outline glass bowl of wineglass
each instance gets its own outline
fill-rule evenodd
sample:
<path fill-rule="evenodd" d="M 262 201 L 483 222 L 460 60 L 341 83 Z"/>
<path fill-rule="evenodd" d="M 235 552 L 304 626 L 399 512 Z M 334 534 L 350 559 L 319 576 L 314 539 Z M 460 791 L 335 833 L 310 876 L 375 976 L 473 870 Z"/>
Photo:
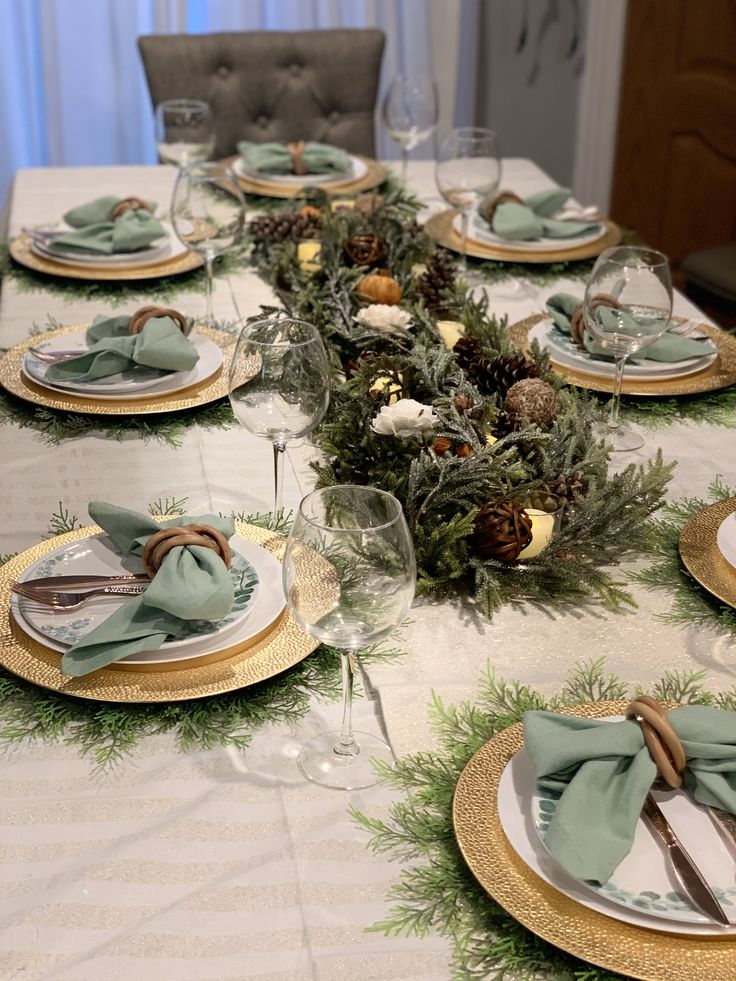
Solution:
<path fill-rule="evenodd" d="M 320 335 L 314 325 L 286 316 L 273 316 L 253 321 L 242 328 L 231 364 L 229 380 L 229 397 L 234 414 L 243 427 L 251 433 L 272 443 L 274 456 L 274 504 L 270 526 L 275 528 L 282 508 L 283 460 L 287 442 L 304 437 L 321 422 L 328 408 L 330 389 L 330 374 L 328 357 Z"/>
<path fill-rule="evenodd" d="M 212 302 L 212 284 L 214 259 L 237 244 L 242 236 L 245 217 L 245 203 L 241 189 L 232 170 L 224 164 L 216 162 L 193 163 L 179 171 L 174 189 L 171 207 L 171 217 L 174 231 L 182 243 L 203 257 L 206 271 L 206 309 L 205 322 L 212 327 L 215 323 Z"/>
<path fill-rule="evenodd" d="M 436 183 L 441 194 L 452 207 L 459 209 L 461 216 L 461 262 L 463 271 L 467 270 L 467 240 L 469 220 L 473 211 L 483 199 L 493 194 L 499 185 L 501 177 L 501 165 L 496 134 L 491 130 L 483 128 L 461 127 L 450 132 L 441 143 L 436 164 Z"/>
<path fill-rule="evenodd" d="M 436 127 L 438 119 L 438 101 L 436 85 L 430 77 L 422 75 L 398 75 L 392 81 L 385 95 L 382 105 L 382 116 L 384 124 L 389 134 L 400 145 L 402 166 L 402 183 L 406 185 L 409 152 L 432 135 Z"/>
<path fill-rule="evenodd" d="M 607 441 L 610 449 L 617 452 L 634 450 L 643 445 L 642 436 L 621 425 L 619 419 L 620 396 L 626 362 L 629 357 L 652 346 L 669 327 L 672 308 L 672 285 L 669 264 L 666 255 L 653 249 L 629 246 L 605 249 L 597 259 L 586 287 L 583 303 L 583 316 L 586 330 L 603 351 L 615 359 L 613 396 L 606 423 L 598 428 L 597 435 Z"/>
<path fill-rule="evenodd" d="M 303 774 L 316 783 L 339 789 L 356 789 L 373 785 L 380 779 L 371 762 L 372 758 L 393 766 L 393 756 L 387 742 L 375 735 L 353 731 L 351 716 L 353 679 L 358 666 L 358 649 L 379 642 L 406 619 L 414 597 L 416 569 L 412 539 L 399 500 L 386 492 L 367 486 L 339 485 L 313 491 L 302 500 L 287 543 L 283 568 L 284 589 L 289 610 L 301 628 L 321 642 L 336 646 L 341 652 L 343 687 L 342 729 L 317 736 L 305 744 L 297 761 Z"/>
<path fill-rule="evenodd" d="M 155 134 L 158 153 L 161 161 L 181 167 L 208 160 L 213 153 L 215 142 L 214 125 L 209 103 L 197 100 L 176 99 L 162 102 L 157 105 L 155 111 Z"/>

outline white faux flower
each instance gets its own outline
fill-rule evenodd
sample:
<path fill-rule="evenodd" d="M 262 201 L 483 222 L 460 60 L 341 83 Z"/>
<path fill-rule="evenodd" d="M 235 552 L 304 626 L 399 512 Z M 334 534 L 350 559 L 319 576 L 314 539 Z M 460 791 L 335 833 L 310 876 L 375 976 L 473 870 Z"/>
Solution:
<path fill-rule="evenodd" d="M 379 413 L 374 419 L 371 424 L 373 431 L 379 434 L 406 437 L 418 435 L 424 437 L 429 435 L 434 427 L 439 421 L 431 407 L 418 402 L 413 399 L 401 399 L 394 404 L 382 407 Z"/>
<path fill-rule="evenodd" d="M 381 304 L 375 303 L 364 308 L 353 318 L 356 322 L 366 327 L 381 331 L 389 331 L 397 329 L 402 331 L 406 329 L 411 320 L 411 315 L 395 305 Z"/>

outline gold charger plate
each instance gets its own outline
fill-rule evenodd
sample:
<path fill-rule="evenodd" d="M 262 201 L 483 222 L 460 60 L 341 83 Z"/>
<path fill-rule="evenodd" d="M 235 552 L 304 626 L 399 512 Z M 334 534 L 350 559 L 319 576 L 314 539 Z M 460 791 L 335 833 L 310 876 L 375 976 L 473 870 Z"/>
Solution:
<path fill-rule="evenodd" d="M 606 248 L 618 245 L 622 237 L 621 229 L 611 220 L 603 220 L 604 234 L 596 240 L 571 249 L 530 250 L 520 246 L 500 245 L 491 246 L 468 238 L 466 251 L 468 256 L 489 260 L 525 263 L 547 263 L 579 260 L 595 257 Z M 443 246 L 455 252 L 461 252 L 461 237 L 453 226 L 453 220 L 458 213 L 457 209 L 449 209 L 431 217 L 425 224 L 425 230 Z"/>
<path fill-rule="evenodd" d="M 180 411 L 204 405 L 227 396 L 229 370 L 234 350 L 236 336 L 208 328 L 197 328 L 198 332 L 216 343 L 223 351 L 223 364 L 210 377 L 179 391 L 147 395 L 143 391 L 136 397 L 107 400 L 47 389 L 35 383 L 20 372 L 28 349 L 38 343 L 40 337 L 34 336 L 9 349 L 0 359 L 0 386 L 15 396 L 38 405 L 54 409 L 96 415 L 140 415 Z M 59 336 L 76 331 L 88 325 L 76 325 L 44 333 L 43 339 Z"/>
<path fill-rule="evenodd" d="M 27 635 L 15 621 L 10 610 L 11 584 L 34 562 L 57 547 L 98 533 L 101 529 L 93 525 L 42 542 L 26 550 L 0 567 L 0 665 L 16 675 L 39 686 L 72 696 L 104 701 L 130 703 L 180 701 L 220 694 L 261 682 L 288 669 L 309 655 L 318 645 L 318 641 L 303 632 L 288 611 L 284 611 L 260 639 L 248 642 L 241 648 L 223 648 L 203 657 L 196 667 L 138 671 L 104 668 L 80 678 L 65 677 L 59 670 L 61 655 Z M 236 533 L 270 551 L 281 561 L 287 541 L 282 535 L 236 520 Z M 320 596 L 325 596 L 325 576 L 318 560 L 315 564 L 314 589 Z"/>
<path fill-rule="evenodd" d="M 730 606 L 736 607 L 736 571 L 721 553 L 717 543 L 717 535 L 718 529 L 723 520 L 736 511 L 736 496 L 718 502 L 703 509 L 687 522 L 680 533 L 679 544 L 680 555 L 684 565 L 696 581 L 714 596 Z"/>
<path fill-rule="evenodd" d="M 375 188 L 384 182 L 387 176 L 387 171 L 383 164 L 371 158 L 359 156 L 369 169 L 361 178 L 347 183 L 341 183 L 336 186 L 329 183 L 320 183 L 317 189 L 323 190 L 330 195 L 342 195 L 349 196 Z M 269 197 L 286 199 L 298 196 L 304 193 L 305 188 L 303 187 L 247 178 L 235 172 L 240 187 L 247 193 Z M 225 159 L 223 163 L 230 165 L 239 158 L 235 155 Z"/>
<path fill-rule="evenodd" d="M 699 329 L 710 337 L 716 345 L 718 356 L 711 365 L 697 373 L 678 378 L 665 378 L 654 381 L 644 381 L 624 376 L 622 390 L 623 395 L 662 397 L 703 393 L 724 388 L 736 383 L 736 338 L 718 329 L 705 324 L 698 324 Z M 553 361 L 552 366 L 555 372 L 571 384 L 597 392 L 613 393 L 613 379 L 558 364 Z M 529 334 L 533 327 L 550 317 L 546 314 L 535 314 L 509 327 L 509 340 L 525 352 L 530 349 Z M 673 317 L 677 322 L 685 319 Z"/>
<path fill-rule="evenodd" d="M 12 258 L 20 264 L 34 271 L 58 277 L 80 279 L 94 281 L 127 281 L 152 279 L 189 272 L 203 265 L 203 258 L 191 250 L 178 257 L 140 266 L 92 267 L 85 265 L 72 265 L 58 262 L 38 255 L 31 250 L 29 235 L 21 235 L 11 241 L 9 250 Z"/>
<path fill-rule="evenodd" d="M 497 790 L 504 768 L 523 744 L 523 724 L 517 723 L 497 734 L 472 757 L 460 776 L 453 801 L 453 821 L 456 839 L 465 860 L 478 881 L 491 897 L 524 926 L 545 940 L 583 960 L 643 981 L 732 981 L 736 975 L 736 943 L 733 938 L 705 938 L 692 935 L 683 936 L 641 928 L 613 919 L 579 904 L 540 879 L 516 853 L 504 834 L 497 811 Z M 562 710 L 568 714 L 591 718 L 623 714 L 627 701 L 608 701 L 588 704 Z"/>

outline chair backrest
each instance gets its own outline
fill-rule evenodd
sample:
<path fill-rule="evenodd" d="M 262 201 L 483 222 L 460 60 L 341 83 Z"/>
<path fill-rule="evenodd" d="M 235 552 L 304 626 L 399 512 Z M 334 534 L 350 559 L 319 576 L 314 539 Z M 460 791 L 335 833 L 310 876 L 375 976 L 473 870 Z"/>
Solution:
<path fill-rule="evenodd" d="M 138 42 L 153 103 L 175 98 L 201 99 L 210 103 L 216 126 L 215 156 L 222 157 L 235 153 L 238 140 L 267 141 L 316 140 L 336 145 L 354 153 L 375 156 L 374 110 L 385 38 L 382 31 L 371 29 L 340 29 L 323 31 L 215 33 L 203 35 L 156 35 L 139 37 Z"/>

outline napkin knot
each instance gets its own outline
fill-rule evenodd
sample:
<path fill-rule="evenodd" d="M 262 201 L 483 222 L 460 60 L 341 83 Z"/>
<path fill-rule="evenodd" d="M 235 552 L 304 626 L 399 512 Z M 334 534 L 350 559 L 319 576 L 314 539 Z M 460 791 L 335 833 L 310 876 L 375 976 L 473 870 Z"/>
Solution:
<path fill-rule="evenodd" d="M 481 211 L 483 217 L 490 225 L 496 210 L 498 206 L 504 203 L 512 203 L 523 204 L 522 198 L 512 192 L 505 191 L 500 193 L 492 198 L 488 199 L 483 205 Z"/>
<path fill-rule="evenodd" d="M 165 528 L 153 534 L 146 543 L 142 557 L 146 572 L 153 578 L 168 554 L 176 547 L 196 545 L 216 551 L 222 559 L 227 568 L 231 567 L 232 553 L 228 540 L 221 532 L 206 524 L 188 524 L 183 526 Z"/>
<path fill-rule="evenodd" d="M 149 203 L 137 197 L 132 196 L 121 200 L 113 207 L 110 216 L 110 220 L 114 221 L 129 211 L 140 210 L 151 212 L 151 208 Z"/>
<path fill-rule="evenodd" d="M 572 338 L 580 350 L 586 351 L 584 340 L 585 328 L 583 309 L 583 303 L 581 302 L 573 313 L 570 323 L 570 332 Z M 610 294 L 601 293 L 593 297 L 589 304 L 591 313 L 601 306 L 618 309 L 620 305 L 617 299 Z"/>
<path fill-rule="evenodd" d="M 303 176 L 309 172 L 302 158 L 305 147 L 305 141 L 301 140 L 294 142 L 287 142 L 287 148 L 292 159 L 292 168 L 295 175 Z"/>
<path fill-rule="evenodd" d="M 128 333 L 131 335 L 140 334 L 148 321 L 155 318 L 170 318 L 178 326 L 182 333 L 186 336 L 189 330 L 189 325 L 185 316 L 173 308 L 166 308 L 153 305 L 149 305 L 141 308 L 131 316 L 128 326 Z"/>
<path fill-rule="evenodd" d="M 651 757 L 657 768 L 657 777 L 663 779 L 672 789 L 682 786 L 682 773 L 686 764 L 686 753 L 680 740 L 668 720 L 667 711 L 659 701 L 651 696 L 643 695 L 632 701 L 627 707 L 625 713 L 627 719 L 637 719 Z"/>

